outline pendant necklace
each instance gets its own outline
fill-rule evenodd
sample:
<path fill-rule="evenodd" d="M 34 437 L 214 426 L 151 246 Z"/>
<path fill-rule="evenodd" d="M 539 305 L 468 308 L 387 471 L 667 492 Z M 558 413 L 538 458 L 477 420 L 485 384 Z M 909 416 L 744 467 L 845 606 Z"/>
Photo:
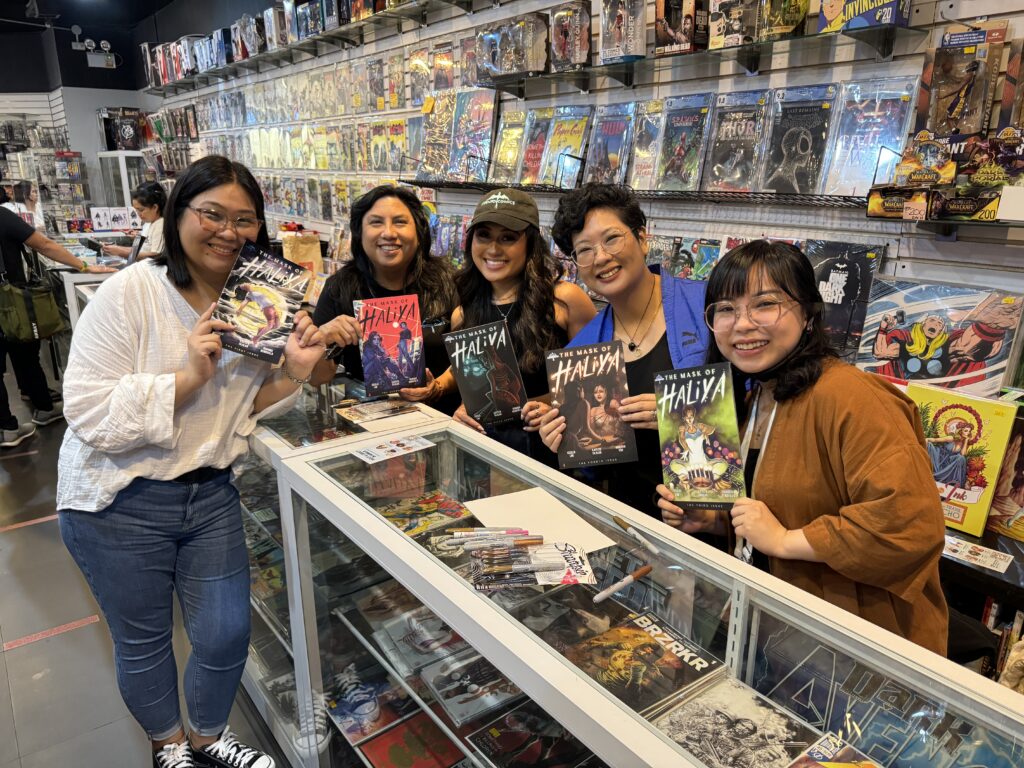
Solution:
<path fill-rule="evenodd" d="M 646 315 L 654 296 L 657 286 L 657 281 L 655 280 L 652 286 L 652 290 L 646 305 L 640 319 L 634 328 L 632 335 L 626 331 L 623 323 L 623 330 L 629 338 L 627 349 L 631 352 L 635 352 L 639 349 L 639 345 L 635 340 L 636 334 Z M 642 342 L 653 323 L 653 317 L 651 321 L 647 326 L 642 336 L 639 337 Z"/>
<path fill-rule="evenodd" d="M 497 310 L 504 320 L 506 320 L 514 307 L 516 302 L 516 295 L 513 293 L 512 301 L 508 303 L 508 309 L 504 311 L 502 309 L 503 303 L 498 303 L 498 300 L 492 297 L 492 304 Z"/>

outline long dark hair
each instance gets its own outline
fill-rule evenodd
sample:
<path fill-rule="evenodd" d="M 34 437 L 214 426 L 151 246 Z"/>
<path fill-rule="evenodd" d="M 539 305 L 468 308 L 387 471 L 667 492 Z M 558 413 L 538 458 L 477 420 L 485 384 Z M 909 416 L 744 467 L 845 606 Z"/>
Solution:
<path fill-rule="evenodd" d="M 705 308 L 718 301 L 734 299 L 747 293 L 751 274 L 757 273 L 763 279 L 772 281 L 788 296 L 799 303 L 808 321 L 808 326 L 792 353 L 765 377 L 775 380 L 774 398 L 780 402 L 796 397 L 814 385 L 820 377 L 825 360 L 838 357 L 825 332 L 823 318 L 823 303 L 810 262 L 801 250 L 792 245 L 779 241 L 755 240 L 732 249 L 715 266 L 709 279 L 705 296 Z M 737 395 L 743 393 L 752 378 L 733 367 Z M 708 348 L 707 362 L 714 363 L 726 360 L 713 341 Z"/>
<path fill-rule="evenodd" d="M 167 199 L 167 195 L 162 186 L 156 182 L 142 182 L 132 193 L 132 200 L 138 201 L 143 207 L 149 207 L 155 205 L 162 211 L 166 205 Z"/>
<path fill-rule="evenodd" d="M 261 222 L 256 244 L 269 249 L 270 245 L 264 219 L 264 201 L 261 189 L 250 171 L 240 163 L 232 161 L 225 157 L 213 155 L 202 158 L 191 164 L 176 181 L 164 209 L 164 219 L 172 225 L 164 227 L 164 251 L 152 261 L 167 268 L 168 275 L 176 287 L 183 289 L 189 287 L 193 281 L 187 267 L 187 258 L 179 236 L 180 219 L 184 215 L 193 199 L 209 189 L 231 183 L 235 183 L 242 187 L 251 199 L 257 217 Z"/>
<path fill-rule="evenodd" d="M 530 225 L 525 229 L 527 257 L 516 298 L 508 315 L 515 315 L 509 327 L 521 370 L 532 373 L 544 365 L 545 354 L 559 345 L 556 340 L 555 286 L 561 274 L 561 269 L 554 259 L 546 242 L 536 227 Z M 456 274 L 455 281 L 464 318 L 463 327 L 471 327 L 485 323 L 492 316 L 489 310 L 493 300 L 493 288 L 480 272 L 471 255 L 476 226 L 467 232 L 464 265 Z"/>
<path fill-rule="evenodd" d="M 360 197 L 352 204 L 350 218 L 352 260 L 328 280 L 327 291 L 343 306 L 349 306 L 353 299 L 364 299 L 374 296 L 373 286 L 377 284 L 373 272 L 373 265 L 362 246 L 363 220 L 370 209 L 381 199 L 391 197 L 398 199 L 410 212 L 417 234 L 418 248 L 406 276 L 406 287 L 419 295 L 421 316 L 425 319 L 449 318 L 456 302 L 456 293 L 453 287 L 451 269 L 446 260 L 431 257 L 430 251 L 432 239 L 429 221 L 420 201 L 410 189 L 390 185 L 380 185 Z"/>
<path fill-rule="evenodd" d="M 13 189 L 13 193 L 14 201 L 22 204 L 26 203 L 31 192 L 32 188 L 32 182 L 28 181 L 19 181 L 14 184 Z"/>

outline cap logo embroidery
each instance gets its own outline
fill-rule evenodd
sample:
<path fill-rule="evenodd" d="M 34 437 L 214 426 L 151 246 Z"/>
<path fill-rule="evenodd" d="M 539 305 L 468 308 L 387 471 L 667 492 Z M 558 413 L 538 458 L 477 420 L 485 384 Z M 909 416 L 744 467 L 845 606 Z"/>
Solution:
<path fill-rule="evenodd" d="M 514 206 L 516 202 L 503 193 L 499 192 L 494 194 L 493 194 L 480 203 L 481 206 L 488 205 L 492 205 L 496 208 L 502 205 L 507 205 Z"/>

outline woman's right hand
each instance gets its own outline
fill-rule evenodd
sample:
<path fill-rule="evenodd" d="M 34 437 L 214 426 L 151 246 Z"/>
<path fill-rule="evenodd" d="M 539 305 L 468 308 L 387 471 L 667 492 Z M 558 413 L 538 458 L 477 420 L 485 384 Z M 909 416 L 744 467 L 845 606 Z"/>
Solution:
<path fill-rule="evenodd" d="M 691 534 L 713 531 L 717 528 L 719 515 L 717 511 L 708 509 L 682 509 L 674 503 L 675 499 L 673 492 L 664 484 L 659 484 L 656 489 L 659 498 L 657 503 L 665 523 L 686 533 Z"/>
<path fill-rule="evenodd" d="M 410 402 L 432 402 L 438 398 L 443 394 L 443 390 L 441 386 L 434 377 L 430 370 L 426 368 L 425 375 L 425 385 L 422 387 L 405 387 L 398 390 L 399 397 L 403 400 Z"/>
<path fill-rule="evenodd" d="M 191 387 L 193 391 L 205 384 L 213 375 L 222 352 L 222 340 L 220 332 L 236 330 L 234 325 L 211 317 L 218 304 L 213 303 L 200 317 L 187 340 L 187 362 L 183 371 L 186 385 Z"/>
<path fill-rule="evenodd" d="M 468 412 L 464 404 L 460 404 L 452 416 L 454 420 L 475 430 L 482 434 L 486 434 L 484 427 L 478 422 L 468 415 Z"/>
<path fill-rule="evenodd" d="M 561 416 L 557 407 L 554 407 L 547 411 L 541 418 L 538 432 L 544 445 L 549 448 L 552 452 L 557 452 L 562 440 L 563 434 L 566 428 L 566 423 L 565 418 Z"/>
<path fill-rule="evenodd" d="M 358 322 L 352 315 L 340 315 L 318 327 L 323 339 L 327 345 L 335 344 L 342 347 L 358 344 L 362 335 L 362 329 Z"/>

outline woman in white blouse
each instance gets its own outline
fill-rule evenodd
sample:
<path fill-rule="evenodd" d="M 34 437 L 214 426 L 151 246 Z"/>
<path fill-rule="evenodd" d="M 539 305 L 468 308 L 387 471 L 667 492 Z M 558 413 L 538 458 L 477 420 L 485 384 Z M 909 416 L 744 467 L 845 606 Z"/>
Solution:
<path fill-rule="evenodd" d="M 238 494 L 231 482 L 230 465 L 246 452 L 247 438 L 258 418 L 287 408 L 324 353 L 319 331 L 306 317 L 297 322 L 279 368 L 222 348 L 220 333 L 233 327 L 210 316 L 245 239 L 268 245 L 262 194 L 250 171 L 224 157 L 210 156 L 196 162 L 178 179 L 165 209 L 170 223 L 162 256 L 133 264 L 103 284 L 75 327 L 65 380 L 67 429 L 59 460 L 57 502 L 62 536 L 103 610 L 113 638 L 119 687 L 128 708 L 154 744 L 154 765 L 161 768 L 216 765 L 237 768 L 273 768 L 273 759 L 238 742 L 226 726 L 247 656 L 249 636 L 249 568 Z M 180 717 L 176 666 L 171 642 L 173 592 L 177 592 L 193 652 L 184 671 L 189 736 Z"/>
<path fill-rule="evenodd" d="M 139 236 L 144 237 L 135 260 L 160 256 L 164 248 L 163 225 L 163 212 L 168 198 L 162 186 L 155 182 L 145 182 L 135 189 L 132 195 L 132 206 L 143 223 Z M 105 244 L 101 247 L 106 254 L 128 258 L 136 246 L 122 246 L 111 244 Z"/>

